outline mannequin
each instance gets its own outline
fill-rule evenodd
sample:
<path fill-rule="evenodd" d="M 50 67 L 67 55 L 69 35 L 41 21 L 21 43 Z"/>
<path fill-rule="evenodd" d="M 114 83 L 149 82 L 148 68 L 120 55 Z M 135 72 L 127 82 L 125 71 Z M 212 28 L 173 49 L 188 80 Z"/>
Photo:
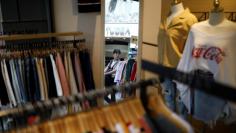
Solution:
<path fill-rule="evenodd" d="M 160 26 L 160 28 L 158 36 L 158 42 L 159 46 L 158 51 L 158 62 L 163 65 L 169 67 L 176 68 L 181 57 L 188 33 L 192 25 L 197 22 L 197 18 L 188 10 L 190 9 L 184 9 L 183 5 L 182 0 L 172 0 L 172 1 L 170 9 L 170 15 L 164 21 Z M 186 112 L 185 108 L 183 104 L 179 99 L 178 93 L 176 90 L 175 83 L 170 79 L 161 77 L 160 80 L 163 81 L 161 85 L 162 90 L 166 105 L 173 111 L 178 113 L 183 117 L 181 118 L 186 118 Z"/>
<path fill-rule="evenodd" d="M 209 24 L 212 25 L 217 25 L 221 23 L 225 18 L 224 14 L 224 10 L 221 6 L 220 8 L 220 4 L 219 0 L 214 0 L 214 1 L 213 5 L 214 3 L 214 8 L 211 10 L 209 18 Z"/>
<path fill-rule="evenodd" d="M 210 15 L 208 20 L 195 24 L 192 26 L 187 39 L 182 57 L 178 65 L 177 70 L 185 72 L 193 73 L 197 76 L 203 76 L 214 80 L 230 86 L 236 86 L 236 62 L 235 58 L 236 54 L 235 51 L 236 47 L 235 43 L 236 33 L 236 24 L 228 20 L 224 17 L 224 9 L 220 5 L 219 0 L 214 0 L 214 8 L 210 11 Z M 180 92 L 181 98 L 183 102 L 195 119 L 200 120 L 207 123 L 221 119 L 221 121 L 227 121 L 231 122 L 236 121 L 235 115 L 236 113 L 235 107 L 227 101 L 199 91 L 198 90 L 194 90 L 187 86 L 177 83 L 177 88 Z M 221 118 L 222 114 L 224 114 L 224 119 Z"/>
<path fill-rule="evenodd" d="M 171 9 L 171 13 L 169 17 L 168 15 L 167 21 L 167 25 L 169 25 L 171 21 L 172 21 L 174 17 L 178 16 L 180 13 L 184 11 L 183 3 L 182 2 L 177 0 L 173 0 L 172 5 L 170 11 Z"/>
<path fill-rule="evenodd" d="M 232 25 L 232 22 L 228 21 L 225 17 L 224 12 L 224 10 L 221 6 L 220 8 L 220 4 L 219 0 L 214 0 L 214 8 L 210 11 L 209 18 L 207 21 L 203 22 L 202 21 L 202 25 L 206 25 L 200 29 L 210 34 L 213 34 L 218 32 L 221 31 L 222 33 L 231 31 L 232 30 L 230 25 Z"/>

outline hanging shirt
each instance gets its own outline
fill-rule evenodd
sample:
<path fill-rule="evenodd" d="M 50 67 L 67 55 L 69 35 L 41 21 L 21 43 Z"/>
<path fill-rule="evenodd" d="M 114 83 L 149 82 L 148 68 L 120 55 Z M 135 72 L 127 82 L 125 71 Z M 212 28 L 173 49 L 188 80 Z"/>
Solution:
<path fill-rule="evenodd" d="M 12 81 L 12 84 L 15 96 L 16 96 L 17 103 L 19 104 L 23 102 L 23 99 L 22 94 L 19 87 L 18 80 L 16 74 L 14 63 L 14 61 L 12 58 L 9 62 L 10 69 Z"/>
<path fill-rule="evenodd" d="M 137 63 L 136 61 L 133 65 L 130 78 L 130 81 L 134 81 L 136 78 L 137 64 Z"/>
<path fill-rule="evenodd" d="M 117 68 L 115 75 L 114 82 L 117 83 L 121 81 L 122 80 L 123 72 L 127 62 L 125 61 L 120 61 L 117 65 L 116 70 Z"/>
<path fill-rule="evenodd" d="M 158 41 L 159 48 L 158 49 L 158 53 L 159 63 L 169 67 L 175 67 L 177 66 L 182 54 L 184 48 L 185 42 L 187 38 L 191 25 L 192 25 L 197 22 L 197 18 L 192 14 L 190 13 L 189 9 L 186 9 L 171 21 L 169 25 L 168 26 L 166 20 L 161 24 L 159 32 Z"/>
<path fill-rule="evenodd" d="M 40 67 L 39 60 L 38 58 L 35 58 L 36 68 L 37 73 L 39 82 L 40 94 L 40 98 L 41 100 L 45 100 L 45 91 L 44 93 L 45 89 L 44 91 L 44 86 L 42 72 Z"/>
<path fill-rule="evenodd" d="M 44 69 L 44 63 L 42 57 L 40 60 L 39 58 L 39 63 L 40 69 L 42 76 L 43 85 L 44 91 L 45 100 L 48 100 L 48 88 L 46 76 L 46 70 L 45 72 L 46 66 Z"/>
<path fill-rule="evenodd" d="M 53 57 L 51 53 L 50 57 L 53 69 L 53 73 L 55 78 L 56 85 L 57 93 L 58 96 L 63 96 L 63 93 L 60 81 L 57 68 L 56 69 L 56 65 Z"/>
<path fill-rule="evenodd" d="M 235 61 L 236 53 L 236 47 L 235 43 L 236 33 L 236 24 L 225 19 L 220 25 L 214 26 L 209 25 L 208 21 L 206 21 L 193 25 L 189 34 L 184 51 L 183 56 L 178 65 L 177 69 L 184 72 L 191 72 L 195 70 L 199 70 L 212 73 L 215 80 L 222 83 L 227 85 L 236 87 L 236 59 Z M 210 118 L 214 120 L 217 119 L 217 115 L 219 115 L 223 111 L 223 107 L 226 103 L 219 100 L 218 99 L 218 103 L 210 102 L 209 101 L 212 96 L 205 96 L 205 102 L 203 102 L 201 106 L 208 104 L 208 111 L 202 109 L 201 114 L 196 114 L 197 118 L 203 120 L 210 120 Z M 181 99 L 190 112 L 191 108 L 191 92 L 189 87 L 182 84 L 177 83 L 177 87 L 180 92 Z M 196 97 L 195 102 L 197 102 L 196 100 L 201 100 L 200 98 Z M 207 32 L 212 29 L 216 32 Z M 216 116 L 212 116 L 213 113 Z"/>
<path fill-rule="evenodd" d="M 16 106 L 17 105 L 17 101 L 15 96 L 14 95 L 13 89 L 11 84 L 10 81 L 9 75 L 6 64 L 5 60 L 2 60 L 1 63 L 1 67 L 3 74 L 2 72 L 3 76 L 4 82 L 6 86 L 9 99 L 11 104 L 13 104 L 13 106 Z"/>
<path fill-rule="evenodd" d="M 126 66 L 125 79 L 125 81 L 130 81 L 131 74 L 134 62 L 135 63 L 136 62 L 135 59 L 129 59 Z"/>
<path fill-rule="evenodd" d="M 68 71 L 69 69 L 68 73 L 69 71 L 68 75 L 69 73 L 69 79 L 70 87 L 71 91 L 70 89 L 72 95 L 77 94 L 79 91 L 77 86 L 76 83 L 74 72 L 72 65 L 71 55 L 70 52 L 66 52 L 67 59 L 68 63 Z"/>
<path fill-rule="evenodd" d="M 114 60 L 114 59 L 110 61 L 107 66 L 107 72 L 114 71 L 112 70 L 117 70 L 118 64 L 120 61 L 121 60 Z M 113 72 L 112 77 L 115 78 L 116 73 L 114 73 Z"/>
<path fill-rule="evenodd" d="M 57 53 L 56 58 L 56 64 L 58 71 L 62 87 L 64 96 L 69 96 L 70 94 L 70 90 L 68 81 L 66 76 L 65 69 L 63 64 L 62 59 L 59 53 Z"/>

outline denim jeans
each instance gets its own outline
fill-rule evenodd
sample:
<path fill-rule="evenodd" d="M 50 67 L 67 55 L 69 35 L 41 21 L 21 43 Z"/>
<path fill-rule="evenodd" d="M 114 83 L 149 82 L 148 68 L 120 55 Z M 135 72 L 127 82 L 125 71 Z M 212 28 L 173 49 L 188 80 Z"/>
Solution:
<path fill-rule="evenodd" d="M 175 83 L 171 80 L 167 78 L 165 78 L 163 84 L 162 82 L 163 87 L 164 99 L 166 104 L 168 108 L 174 112 L 178 113 L 183 119 L 187 119 L 187 111 L 188 113 L 187 109 L 183 103 L 178 95 L 178 94 Z"/>
<path fill-rule="evenodd" d="M 191 89 L 191 112 L 196 119 L 201 120 L 205 122 L 210 122 L 210 121 L 219 119 L 220 115 L 222 115 L 223 110 L 227 102 L 223 99 L 221 99 L 215 96 L 208 94 L 196 89 Z M 208 78 L 209 80 L 209 81 L 214 79 L 213 74 L 210 72 L 199 70 L 195 70 L 194 73 L 196 76 Z"/>

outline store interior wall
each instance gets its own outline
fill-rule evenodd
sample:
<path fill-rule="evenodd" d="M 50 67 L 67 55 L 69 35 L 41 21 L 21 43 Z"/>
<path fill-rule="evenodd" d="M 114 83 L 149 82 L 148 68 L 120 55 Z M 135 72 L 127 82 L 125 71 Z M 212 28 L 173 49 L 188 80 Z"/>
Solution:
<path fill-rule="evenodd" d="M 210 11 L 213 7 L 213 0 L 182 0 L 183 3 L 185 7 L 187 7 L 193 12 L 206 12 Z M 220 0 L 221 6 L 223 7 L 225 12 L 232 12 L 236 11 L 236 1 L 234 0 Z M 169 0 L 161 0 L 163 1 L 162 4 L 162 18 L 165 18 L 166 16 L 169 12 L 170 5 L 171 1 Z"/>
<path fill-rule="evenodd" d="M 158 56 L 157 38 L 161 19 L 161 0 L 143 0 L 143 7 L 142 26 L 142 59 L 149 60 L 147 61 L 157 62 Z M 141 71 L 141 78 L 143 79 L 147 79 L 153 77 L 157 76 L 156 75 L 145 71 Z M 143 42 L 145 42 L 150 43 L 154 45 L 148 45 Z"/>
<path fill-rule="evenodd" d="M 101 44 L 102 40 L 102 23 L 101 14 L 100 12 L 96 13 L 78 13 L 78 9 L 77 7 L 76 0 L 53 0 L 54 24 L 55 32 L 69 32 L 76 31 L 83 32 L 86 40 L 86 44 L 88 49 L 91 56 L 91 60 L 92 64 L 94 79 L 96 87 L 96 88 L 100 88 L 102 86 L 102 82 L 101 75 L 103 74 L 101 70 L 102 70 L 102 65 L 101 60 L 103 56 L 102 48 L 104 44 Z"/>
<path fill-rule="evenodd" d="M 151 45 L 159 45 L 157 43 L 157 39 L 160 22 L 167 16 L 170 10 L 171 0 L 144 0 L 143 10 L 143 14 L 142 18 L 143 20 L 143 24 L 142 29 L 143 27 L 143 34 L 142 32 L 143 37 L 142 44 L 142 59 L 145 59 L 153 62 L 157 62 L 158 58 L 158 47 L 157 47 Z M 213 0 L 182 0 L 184 6 L 189 8 L 192 12 L 207 12 L 211 10 L 213 6 Z M 220 0 L 222 8 L 223 7 L 225 11 L 226 12 L 235 12 L 236 10 L 236 1 L 234 0 Z M 145 71 L 142 71 L 141 78 L 143 79 L 147 79 L 149 78 L 157 76 L 155 75 Z M 149 45 L 145 44 L 145 42 L 149 43 L 153 44 Z"/>
<path fill-rule="evenodd" d="M 87 44 L 91 54 L 91 58 L 92 62 L 94 77 L 96 87 L 101 87 L 103 82 L 101 76 L 103 72 L 102 67 L 101 59 L 103 58 L 103 44 L 101 43 L 103 39 L 101 36 L 103 32 L 102 27 L 102 18 L 101 13 L 77 13 L 76 0 L 53 0 L 53 5 L 55 32 L 62 32 L 79 31 L 84 32 Z M 161 15 L 161 0 L 143 0 L 143 11 L 142 22 L 143 20 L 142 26 L 143 30 L 142 35 L 142 41 L 149 42 L 157 45 L 157 38 L 160 21 Z M 142 59 L 145 59 L 156 62 L 157 60 L 157 47 L 149 46 L 150 45 L 141 44 L 142 49 L 141 53 Z M 141 72 L 141 77 L 142 79 L 151 77 L 156 76 L 147 72 Z"/>
<path fill-rule="evenodd" d="M 76 6 L 76 0 L 53 0 L 54 12 L 55 32 L 79 31 L 84 32 L 87 43 L 89 50 L 90 50 L 94 76 L 96 87 L 101 87 L 103 82 L 101 76 L 103 72 L 102 67 L 101 59 L 103 58 L 103 44 L 101 43 L 103 39 L 102 36 L 102 18 L 101 13 L 78 13 Z M 152 44 L 157 45 L 157 39 L 159 27 L 162 18 L 163 18 L 168 14 L 171 0 L 143 0 L 143 5 L 142 27 L 142 42 L 147 42 Z M 209 11 L 212 7 L 213 0 L 183 0 L 184 6 L 190 8 L 191 11 Z M 158 47 L 149 45 L 142 43 L 141 47 L 141 54 L 142 58 L 150 61 L 157 62 L 158 56 Z M 221 3 L 225 10 L 226 11 L 235 11 L 236 1 L 230 0 L 224 1 L 222 0 Z M 145 79 L 156 76 L 150 73 L 142 71 L 141 74 L 141 78 Z"/>

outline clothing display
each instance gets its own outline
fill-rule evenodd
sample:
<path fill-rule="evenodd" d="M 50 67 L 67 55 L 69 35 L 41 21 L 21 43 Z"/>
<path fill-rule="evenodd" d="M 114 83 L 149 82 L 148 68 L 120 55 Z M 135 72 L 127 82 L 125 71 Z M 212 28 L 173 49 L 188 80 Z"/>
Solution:
<path fill-rule="evenodd" d="M 182 54 L 184 47 L 191 25 L 192 25 L 197 22 L 197 18 L 191 13 L 190 13 L 189 9 L 182 10 L 184 11 L 180 11 L 175 14 L 173 13 L 175 15 L 170 21 L 167 17 L 161 25 L 159 30 L 158 43 L 159 44 L 158 53 L 159 63 L 169 67 L 177 67 L 177 65 L 182 55 Z M 163 87 L 163 92 L 165 101 L 167 105 L 171 110 L 176 112 L 180 114 L 183 118 L 186 118 L 185 108 L 181 100 L 177 101 L 178 97 L 178 91 L 176 90 L 176 86 L 174 82 L 172 80 L 164 78 Z M 182 6 L 182 3 L 173 6 L 174 9 L 174 6 Z"/>
<path fill-rule="evenodd" d="M 193 24 L 197 22 L 197 18 L 191 13 L 190 13 L 189 9 L 185 9 L 184 11 L 174 18 L 173 19 L 168 26 L 165 19 L 164 22 L 161 23 L 158 38 L 158 44 L 159 46 L 158 51 L 158 55 L 159 63 L 169 67 L 176 67 L 182 55 L 182 53 L 184 49 L 185 44 L 190 28 Z"/>
<path fill-rule="evenodd" d="M 206 21 L 193 25 L 190 31 L 186 44 L 184 51 L 183 56 L 178 66 L 178 70 L 195 73 L 199 75 L 203 75 L 213 79 L 224 84 L 236 87 L 236 60 L 234 59 L 236 56 L 235 52 L 236 48 L 236 45 L 234 44 L 236 35 L 236 24 L 226 19 L 224 19 L 220 24 L 213 26 Z M 180 95 L 182 100 L 188 109 L 189 113 L 192 113 L 195 118 L 203 121 L 208 122 L 212 120 L 217 120 L 221 118 L 224 112 L 225 108 L 229 108 L 231 113 L 226 113 L 228 118 L 232 118 L 231 115 L 233 116 L 235 109 L 233 109 L 235 105 L 231 104 L 227 101 L 204 93 L 199 91 L 193 91 L 188 87 L 182 84 L 178 83 L 177 87 L 180 92 Z"/>
<path fill-rule="evenodd" d="M 38 57 L 30 56 L 23 58 L 16 58 L 8 60 L 2 59 L 1 62 L 0 80 L 1 86 L 1 93 L 0 97 L 1 105 L 5 105 L 9 104 L 13 106 L 21 105 L 30 102 L 34 102 L 42 100 L 46 100 L 50 98 L 54 98 L 60 96 L 68 96 L 72 94 L 76 94 L 80 92 L 84 93 L 89 90 L 95 89 L 89 85 L 87 90 L 84 84 L 94 85 L 92 76 L 91 78 L 91 71 L 88 70 L 90 73 L 80 70 L 84 62 L 87 68 L 89 68 L 89 56 L 86 51 L 79 54 L 84 58 L 82 62 L 76 55 L 75 61 L 77 65 L 73 64 L 71 60 L 73 56 L 80 53 L 77 51 L 64 51 L 66 57 L 64 62 L 62 60 L 62 55 L 58 51 L 55 55 L 51 54 L 43 57 Z M 66 74 L 65 68 L 64 66 L 68 66 L 68 77 Z M 90 78 L 86 78 L 86 74 L 90 74 Z M 79 84 L 78 88 L 76 83 Z M 67 65 L 64 63 L 69 63 Z"/>
<path fill-rule="evenodd" d="M 56 0 L 46 3 L 41 0 L 31 1 L 15 0 L 11 1 L 4 0 L 0 2 L 0 15 L 3 19 L 0 23 L 0 63 L 0 132 L 7 133 L 223 133 L 236 133 L 236 22 L 236 0 L 226 1 L 212 0 L 208 1 L 184 0 L 104 0 L 64 0 L 60 1 Z M 27 3 L 27 11 L 22 7 Z M 36 25 L 43 28 L 35 29 Z M 49 30 L 45 32 L 45 26 Z M 60 31 L 70 31 L 71 32 L 57 32 Z"/>
<path fill-rule="evenodd" d="M 64 96 L 69 96 L 70 94 L 70 90 L 67 77 L 65 72 L 65 68 L 63 63 L 62 60 L 62 59 L 59 53 L 57 53 L 56 58 L 56 63 L 58 70 L 59 75 L 61 84 L 62 86 Z"/>
<path fill-rule="evenodd" d="M 91 132 L 93 133 L 102 132 L 113 133 L 111 132 L 124 133 L 137 133 L 141 132 L 150 133 L 155 133 L 165 131 L 172 131 L 177 133 L 181 132 L 182 133 L 192 133 L 192 128 L 186 122 L 182 120 L 176 115 L 170 120 L 168 115 L 159 117 L 160 116 L 153 117 L 146 114 L 145 109 L 144 109 L 140 99 L 135 98 L 119 103 L 117 103 L 112 106 L 105 107 L 101 108 L 96 108 L 90 111 L 75 114 L 66 116 L 61 118 L 55 118 L 55 119 L 19 129 L 17 131 L 13 130 L 10 132 L 15 132 L 19 133 L 27 131 L 36 132 L 42 132 L 46 133 L 57 132 L 69 133 L 80 132 Z M 163 125 L 168 125 L 168 128 L 167 128 Z M 179 126 L 180 122 L 183 126 Z M 153 95 L 149 97 L 154 97 Z M 41 116 L 36 116 L 39 117 Z"/>
<path fill-rule="evenodd" d="M 117 85 L 120 85 L 126 82 L 132 82 L 136 80 L 137 64 L 136 60 L 131 58 L 132 59 L 129 59 L 125 61 L 120 61 L 117 66 L 116 69 L 116 71 L 114 81 Z"/>

